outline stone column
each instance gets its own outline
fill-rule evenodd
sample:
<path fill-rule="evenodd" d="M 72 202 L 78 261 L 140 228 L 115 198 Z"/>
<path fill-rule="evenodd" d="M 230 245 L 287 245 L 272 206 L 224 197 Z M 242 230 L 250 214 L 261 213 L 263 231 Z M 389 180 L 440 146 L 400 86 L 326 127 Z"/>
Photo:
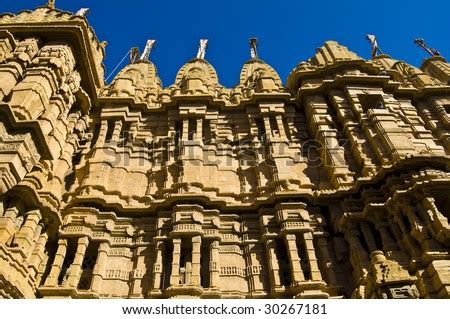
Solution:
<path fill-rule="evenodd" d="M 220 270 L 219 261 L 219 241 L 217 240 L 213 240 L 210 245 L 210 261 L 209 265 L 210 277 L 210 288 L 218 288 L 220 285 L 220 273 L 219 268 Z"/>
<path fill-rule="evenodd" d="M 89 243 L 89 240 L 87 236 L 85 236 L 78 239 L 77 251 L 76 251 L 73 262 L 69 269 L 70 271 L 69 275 L 65 284 L 65 286 L 72 287 L 77 287 L 77 286 L 79 282 L 82 270 L 82 265 L 85 255 L 85 253 Z"/>
<path fill-rule="evenodd" d="M 333 266 L 333 259 L 332 259 L 328 249 L 328 245 L 327 240 L 325 237 L 320 237 L 318 238 L 318 242 L 321 258 L 322 256 L 322 263 L 325 270 L 326 275 L 327 279 L 327 283 L 331 286 L 334 286 L 338 284 Z"/>
<path fill-rule="evenodd" d="M 189 119 L 187 118 L 188 119 L 183 119 L 182 124 L 182 140 L 188 140 L 189 138 Z"/>
<path fill-rule="evenodd" d="M 276 116 L 276 120 L 279 133 L 280 137 L 280 138 L 284 139 L 288 139 L 287 138 L 283 121 L 283 116 L 281 114 L 277 114 Z"/>
<path fill-rule="evenodd" d="M 116 122 L 115 120 L 113 132 L 111 139 L 111 143 L 115 144 L 119 141 L 120 137 L 120 132 L 121 134 L 123 124 L 122 120 L 117 120 Z"/>
<path fill-rule="evenodd" d="M 39 236 L 32 255 L 30 258 L 30 260 L 28 268 L 30 272 L 32 278 L 35 278 L 35 283 L 40 283 L 43 276 L 46 268 L 49 261 L 49 257 L 45 250 L 48 239 L 48 234 L 45 232 Z"/>
<path fill-rule="evenodd" d="M 162 283 L 163 257 L 165 248 L 165 244 L 163 240 L 158 240 L 155 244 L 155 260 L 153 268 L 153 281 L 152 288 L 156 290 L 162 289 L 161 288 Z"/>
<path fill-rule="evenodd" d="M 291 272 L 291 277 L 293 282 L 300 282 L 305 280 L 303 272 L 300 265 L 300 258 L 298 252 L 298 248 L 296 242 L 296 235 L 294 234 L 286 234 L 285 237 L 285 241 L 288 254 Z"/>
<path fill-rule="evenodd" d="M 174 238 L 173 240 L 172 238 L 173 246 L 172 263 L 170 281 L 170 286 L 174 286 L 179 285 L 180 265 L 181 245 L 181 239 L 179 238 Z"/>
<path fill-rule="evenodd" d="M 202 118 L 198 118 L 197 120 L 196 135 L 195 139 L 201 141 L 203 138 L 203 120 Z"/>
<path fill-rule="evenodd" d="M 19 214 L 23 211 L 24 207 L 24 203 L 18 199 L 14 199 L 10 206 L 5 211 L 2 217 L 0 217 L 0 243 L 6 244 L 16 232 L 16 225 L 15 227 L 16 220 Z"/>
<path fill-rule="evenodd" d="M 48 240 L 48 234 L 45 232 L 38 236 L 35 246 L 29 261 L 29 268 L 31 273 L 33 278 L 39 271 L 39 267 L 44 259 L 45 255 L 45 247 Z M 42 228 L 43 226 L 41 223 L 39 228 L 43 229 Z"/>
<path fill-rule="evenodd" d="M 23 224 L 19 231 L 16 234 L 12 243 L 15 244 L 22 249 L 26 255 L 32 247 L 34 243 L 35 232 L 42 217 L 38 208 L 27 213 Z"/>
<path fill-rule="evenodd" d="M 338 131 L 333 124 L 333 120 L 329 113 L 327 101 L 323 96 L 318 95 L 316 96 L 310 96 L 306 98 L 305 109 L 306 118 L 312 135 L 322 146 L 320 153 L 324 163 L 324 167 L 331 180 L 332 185 L 337 188 L 353 184 L 353 179 L 354 173 L 350 171 L 348 164 L 345 159 L 345 148 L 339 145 L 338 136 Z"/>
<path fill-rule="evenodd" d="M 192 265 L 191 284 L 194 285 L 198 285 L 198 287 L 201 283 L 200 278 L 200 268 L 201 246 L 201 236 L 196 236 L 192 237 Z"/>
<path fill-rule="evenodd" d="M 308 256 L 308 260 L 310 271 L 311 276 L 311 280 L 314 280 L 321 281 L 322 279 L 321 273 L 319 269 L 314 246 L 313 240 L 313 236 L 312 232 L 305 232 L 307 233 L 303 233 L 303 238 L 305 245 L 306 252 Z"/>
<path fill-rule="evenodd" d="M 101 290 L 102 285 L 103 281 L 103 278 L 106 267 L 107 260 L 107 256 L 110 249 L 110 244 L 107 242 L 103 242 L 99 244 L 98 252 L 96 262 L 96 263 L 93 269 L 91 287 L 91 291 L 99 293 Z"/>
<path fill-rule="evenodd" d="M 349 95 L 339 90 L 334 90 L 329 92 L 329 96 L 336 111 L 338 117 L 342 120 L 341 124 L 346 137 L 352 145 L 351 149 L 355 159 L 363 169 L 361 173 L 365 176 L 375 174 L 377 170 L 376 161 L 376 156 L 371 146 L 365 146 L 369 143 L 368 136 L 363 131 L 363 125 L 358 124 L 357 112 L 354 111 L 350 102 L 349 98 L 353 98 L 357 99 L 357 95 L 352 93 Z"/>
<path fill-rule="evenodd" d="M 387 222 L 380 222 L 376 224 L 376 229 L 379 231 L 381 238 L 384 252 L 391 251 L 395 251 L 398 249 L 397 245 L 389 234 L 387 230 L 388 225 L 389 226 Z"/>
<path fill-rule="evenodd" d="M 374 237 L 373 236 L 372 231 L 366 221 L 364 221 L 360 223 L 362 233 L 367 244 L 368 248 L 370 252 L 377 250 L 377 248 Z"/>
<path fill-rule="evenodd" d="M 281 286 L 280 278 L 279 273 L 279 265 L 275 250 L 276 250 L 276 243 L 275 239 L 271 238 L 266 240 L 266 247 L 268 262 L 268 267 L 271 284 L 272 288 L 279 287 Z"/>
<path fill-rule="evenodd" d="M 273 138 L 273 133 L 272 129 L 270 125 L 270 120 L 269 116 L 264 116 L 263 119 L 265 132 L 266 136 L 266 141 L 268 137 L 270 139 L 272 136 Z"/>
<path fill-rule="evenodd" d="M 408 219 L 412 229 L 411 230 L 411 236 L 415 238 L 419 243 L 426 239 L 428 239 L 428 233 L 423 224 L 419 219 L 412 208 L 412 207 L 406 204 L 402 204 L 404 205 L 400 205 L 402 211 Z"/>
<path fill-rule="evenodd" d="M 64 261 L 67 250 L 68 243 L 67 239 L 59 239 L 58 244 L 58 249 L 55 255 L 55 257 L 49 274 L 45 282 L 45 286 L 57 286 L 58 282 L 58 278 L 60 274 Z"/>
<path fill-rule="evenodd" d="M 99 146 L 103 146 L 106 140 L 106 137 L 108 129 L 108 124 L 109 124 L 107 120 L 102 120 L 99 132 L 99 134 L 96 145 L 97 144 Z"/>
<path fill-rule="evenodd" d="M 350 253 L 352 257 L 351 260 L 353 259 L 354 263 L 352 263 L 354 269 L 363 269 L 368 270 L 370 263 L 369 257 L 367 251 L 363 247 L 360 241 L 359 237 L 359 233 L 356 229 L 351 229 L 347 234 L 347 239 L 349 243 Z"/>
<path fill-rule="evenodd" d="M 411 236 L 410 230 L 408 230 L 401 217 L 401 212 L 397 211 L 396 211 L 394 216 L 394 220 L 400 228 L 402 237 L 403 237 L 403 241 L 406 247 L 409 251 L 410 255 L 416 257 L 420 256 L 420 252 L 419 249 L 418 244 L 415 239 Z"/>

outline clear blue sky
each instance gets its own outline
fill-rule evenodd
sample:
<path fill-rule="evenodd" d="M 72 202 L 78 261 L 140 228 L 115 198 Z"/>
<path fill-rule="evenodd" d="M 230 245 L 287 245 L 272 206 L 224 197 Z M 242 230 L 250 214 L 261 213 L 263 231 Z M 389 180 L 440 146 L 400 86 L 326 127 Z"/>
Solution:
<path fill-rule="evenodd" d="M 414 37 L 423 37 L 429 45 L 437 49 L 450 60 L 450 25 L 448 18 L 450 11 L 450 0 L 423 1 L 413 0 L 408 1 L 382 0 L 373 1 L 355 0 L 342 1 L 319 0 L 299 1 L 271 0 L 230 0 L 226 1 L 200 0 L 194 1 L 172 0 L 153 1 L 149 0 L 56 0 L 56 6 L 62 10 L 75 11 L 84 6 L 91 9 L 88 19 L 100 40 L 108 42 L 105 62 L 107 74 L 111 72 L 130 47 L 139 46 L 142 50 L 147 38 L 157 39 L 157 46 L 151 55 L 165 86 L 171 85 L 179 68 L 196 54 L 199 38 L 208 38 L 210 43 L 205 57 L 216 69 L 221 83 L 229 87 L 237 83 L 242 64 L 249 59 L 248 38 L 254 36 L 259 37 L 259 56 L 276 69 L 284 82 L 296 64 L 311 57 L 317 48 L 326 40 L 336 40 L 364 58 L 370 57 L 370 48 L 364 34 L 371 33 L 377 35 L 379 44 L 383 51 L 395 58 L 419 65 L 426 54 L 413 44 Z M 0 12 L 17 12 L 23 9 L 32 9 L 47 2 L 45 0 L 1 0 Z"/>

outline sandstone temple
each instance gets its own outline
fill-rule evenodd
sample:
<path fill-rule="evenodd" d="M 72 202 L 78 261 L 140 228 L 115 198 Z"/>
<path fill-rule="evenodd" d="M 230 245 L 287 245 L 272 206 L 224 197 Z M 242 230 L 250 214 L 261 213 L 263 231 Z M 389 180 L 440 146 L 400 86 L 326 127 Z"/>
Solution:
<path fill-rule="evenodd" d="M 381 53 L 372 38 L 373 56 L 367 61 L 335 41 L 325 42 L 308 61 L 298 63 L 284 83 L 273 68 L 258 58 L 253 39 L 251 59 L 242 66 L 237 86 L 230 88 L 222 86 L 212 65 L 205 58 L 205 40 L 201 44 L 198 55 L 180 68 L 173 84 L 165 88 L 148 56 L 150 47 L 141 55 L 133 49 L 130 61 L 108 85 L 104 72 L 105 41 L 100 43 L 88 23 L 85 10 L 75 14 L 58 10 L 50 3 L 31 11 L 0 15 L 0 298 L 450 298 L 450 65 L 435 49 L 419 68 Z"/>

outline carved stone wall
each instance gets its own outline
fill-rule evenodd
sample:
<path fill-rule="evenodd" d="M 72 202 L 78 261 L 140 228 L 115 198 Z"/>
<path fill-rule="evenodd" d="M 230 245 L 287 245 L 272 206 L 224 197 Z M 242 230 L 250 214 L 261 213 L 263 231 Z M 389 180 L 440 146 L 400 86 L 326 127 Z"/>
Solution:
<path fill-rule="evenodd" d="M 0 15 L 0 296 L 6 298 L 187 298 L 450 298 L 450 123 L 449 64 L 440 56 L 425 61 L 421 70 L 385 55 L 366 61 L 336 42 L 326 42 L 309 61 L 299 63 L 284 85 L 275 70 L 259 58 L 244 63 L 237 86 L 228 89 L 221 85 L 213 67 L 205 59 L 191 59 L 180 69 L 172 86 L 164 87 L 152 62 L 138 59 L 121 70 L 110 84 L 103 82 L 103 49 L 84 17 L 48 8 L 39 8 L 34 11 Z"/>

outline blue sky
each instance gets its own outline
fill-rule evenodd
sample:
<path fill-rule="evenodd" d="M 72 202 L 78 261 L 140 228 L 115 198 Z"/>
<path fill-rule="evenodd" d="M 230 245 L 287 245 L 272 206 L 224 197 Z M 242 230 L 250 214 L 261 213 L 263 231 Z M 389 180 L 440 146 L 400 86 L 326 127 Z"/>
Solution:
<path fill-rule="evenodd" d="M 408 1 L 382 0 L 373 1 L 353 0 L 344 1 L 264 0 L 255 1 L 235 0 L 222 1 L 204 0 L 189 1 L 175 0 L 168 1 L 134 0 L 121 1 L 105 0 L 56 0 L 57 8 L 73 12 L 84 6 L 91 9 L 88 19 L 100 40 L 108 42 L 105 64 L 108 75 L 131 47 L 138 46 L 143 50 L 147 38 L 157 39 L 157 46 L 152 52 L 151 57 L 165 86 L 171 85 L 179 68 L 196 54 L 199 38 L 208 38 L 210 43 L 205 57 L 216 69 L 221 83 L 229 87 L 237 83 L 242 64 L 249 59 L 248 38 L 255 35 L 259 40 L 259 57 L 275 68 L 285 83 L 289 73 L 299 62 L 307 59 L 327 40 L 336 40 L 364 58 L 370 57 L 370 47 L 364 36 L 369 33 L 377 35 L 379 44 L 383 51 L 393 57 L 418 66 L 427 55 L 413 44 L 414 37 L 423 37 L 430 46 L 437 49 L 450 60 L 449 22 L 450 0 L 423 1 L 413 0 Z M 0 12 L 16 12 L 23 9 L 32 9 L 47 2 L 45 0 L 1 0 Z"/>

